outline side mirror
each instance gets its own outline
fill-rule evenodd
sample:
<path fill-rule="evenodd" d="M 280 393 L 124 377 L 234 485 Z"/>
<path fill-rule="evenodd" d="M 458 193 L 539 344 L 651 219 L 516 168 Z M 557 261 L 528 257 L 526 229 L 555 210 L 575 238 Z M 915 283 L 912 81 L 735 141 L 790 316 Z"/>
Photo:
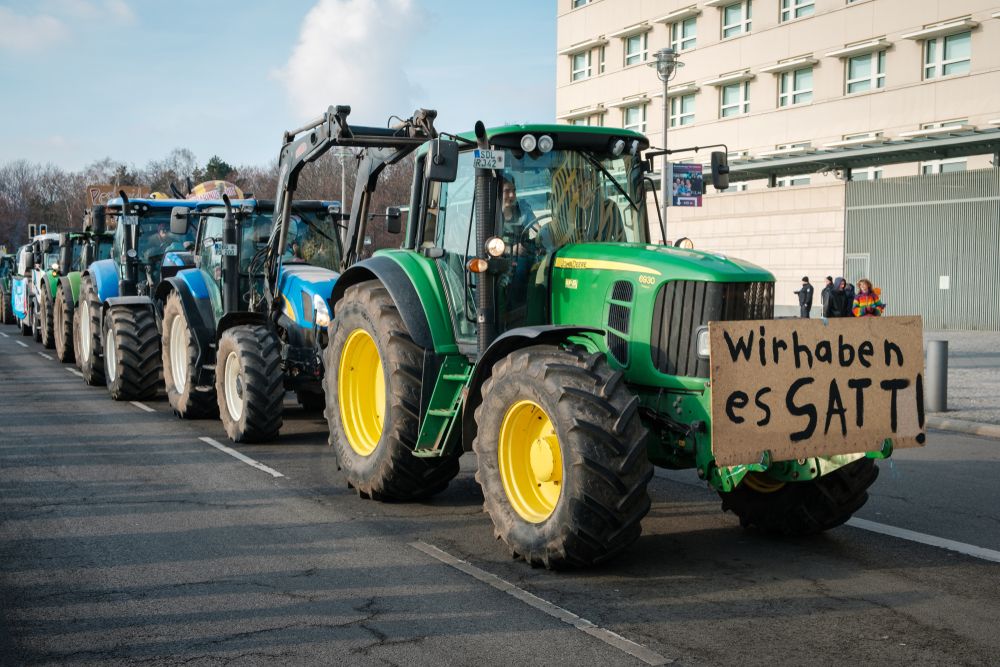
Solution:
<path fill-rule="evenodd" d="M 385 216 L 386 218 L 386 228 L 389 234 L 398 234 L 401 230 L 401 212 L 399 207 L 387 207 Z"/>
<path fill-rule="evenodd" d="M 453 182 L 457 179 L 458 159 L 458 142 L 437 138 L 430 142 L 428 153 L 425 160 L 425 179 L 432 182 Z"/>
<path fill-rule="evenodd" d="M 171 209 L 170 222 L 170 233 L 176 235 L 183 235 L 187 233 L 188 223 L 189 209 L 185 207 L 174 207 Z"/>
<path fill-rule="evenodd" d="M 730 171 L 727 153 L 722 151 L 713 151 L 711 154 L 711 161 L 712 179 L 713 185 L 716 190 L 723 190 L 729 188 L 729 175 Z"/>

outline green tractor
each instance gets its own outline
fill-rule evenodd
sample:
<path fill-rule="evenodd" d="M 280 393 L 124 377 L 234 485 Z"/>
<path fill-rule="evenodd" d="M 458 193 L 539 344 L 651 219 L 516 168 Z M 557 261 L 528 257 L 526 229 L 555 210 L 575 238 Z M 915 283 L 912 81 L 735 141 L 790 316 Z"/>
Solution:
<path fill-rule="evenodd" d="M 346 269 L 333 289 L 324 383 L 331 445 L 348 482 L 362 497 L 401 501 L 424 498 L 444 489 L 458 471 L 458 457 L 474 450 L 487 514 L 515 557 L 549 568 L 588 566 L 614 558 L 638 538 L 651 502 L 646 491 L 655 467 L 696 470 L 746 526 L 793 535 L 816 533 L 843 523 L 864 503 L 877 472 L 873 459 L 891 454 L 891 446 L 865 454 L 719 467 L 712 454 L 708 321 L 773 319 L 775 278 L 768 271 L 738 259 L 651 243 L 646 201 L 654 191 L 646 136 L 631 131 L 600 127 L 524 125 L 486 129 L 479 123 L 475 133 L 429 142 L 417 155 L 405 238 L 400 249 L 382 250 Z M 349 248 L 369 215 L 363 208 L 352 213 Z M 717 187 L 725 187 L 726 164 L 715 154 Z M 365 205 L 361 189 L 375 186 L 360 179 L 354 207 Z"/>

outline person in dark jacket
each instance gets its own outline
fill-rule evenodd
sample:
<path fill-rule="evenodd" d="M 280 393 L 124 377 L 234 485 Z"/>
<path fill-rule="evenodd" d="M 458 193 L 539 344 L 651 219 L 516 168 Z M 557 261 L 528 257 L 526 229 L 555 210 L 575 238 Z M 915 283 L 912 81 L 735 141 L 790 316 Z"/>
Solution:
<path fill-rule="evenodd" d="M 830 294 L 824 316 L 828 318 L 841 317 L 852 317 L 852 312 L 853 300 L 849 299 L 845 288 L 847 284 L 845 279 L 841 277 L 837 277 L 834 282 L 834 289 Z"/>
<path fill-rule="evenodd" d="M 826 283 L 821 293 L 821 307 L 823 316 L 826 317 L 827 305 L 830 293 L 834 290 L 833 279 L 830 275 L 825 277 Z"/>
<path fill-rule="evenodd" d="M 812 305 L 814 289 L 810 283 L 808 276 L 803 276 L 800 290 L 793 292 L 799 297 L 800 313 L 800 318 L 808 318 Z"/>

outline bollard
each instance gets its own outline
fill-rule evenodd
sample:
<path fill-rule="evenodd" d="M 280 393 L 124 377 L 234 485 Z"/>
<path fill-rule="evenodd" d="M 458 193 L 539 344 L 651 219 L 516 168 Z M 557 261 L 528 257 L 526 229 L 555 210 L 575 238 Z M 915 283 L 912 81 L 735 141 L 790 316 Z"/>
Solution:
<path fill-rule="evenodd" d="M 945 340 L 932 340 L 927 343 L 925 370 L 925 412 L 945 412 L 947 408 L 948 343 Z"/>

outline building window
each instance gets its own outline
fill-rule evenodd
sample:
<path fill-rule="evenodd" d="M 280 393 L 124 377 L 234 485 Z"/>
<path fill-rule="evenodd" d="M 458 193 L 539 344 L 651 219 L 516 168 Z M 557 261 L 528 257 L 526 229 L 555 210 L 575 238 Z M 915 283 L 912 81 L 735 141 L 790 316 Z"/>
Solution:
<path fill-rule="evenodd" d="M 643 33 L 631 36 L 624 39 L 625 45 L 625 55 L 624 64 L 627 66 L 647 61 L 648 49 L 648 33 Z"/>
<path fill-rule="evenodd" d="M 811 177 L 807 175 L 801 176 L 789 176 L 776 179 L 776 187 L 789 187 L 807 185 L 811 183 Z"/>
<path fill-rule="evenodd" d="M 851 181 L 857 181 L 876 180 L 883 177 L 883 169 L 878 167 L 866 167 L 868 168 L 854 169 L 851 170 Z"/>
<path fill-rule="evenodd" d="M 722 37 L 726 38 L 735 36 L 750 32 L 751 28 L 752 8 L 752 0 L 745 0 L 724 7 L 722 11 Z"/>
<path fill-rule="evenodd" d="M 959 158 L 953 158 L 930 161 L 921 163 L 921 175 L 939 174 L 966 171 L 967 160 L 963 156 Z"/>
<path fill-rule="evenodd" d="M 633 130 L 644 134 L 646 130 L 646 105 L 635 105 L 637 106 L 625 107 L 623 110 L 623 128 L 629 130 Z"/>
<path fill-rule="evenodd" d="M 591 77 L 591 51 L 586 51 L 571 56 L 572 60 L 572 70 L 571 81 L 577 81 Z"/>
<path fill-rule="evenodd" d="M 813 67 L 807 67 L 800 69 L 781 73 L 780 77 L 779 100 L 779 106 L 784 107 L 811 102 L 813 94 Z"/>
<path fill-rule="evenodd" d="M 726 85 L 721 87 L 720 96 L 720 118 L 745 114 L 749 112 L 749 81 Z"/>
<path fill-rule="evenodd" d="M 876 53 L 871 53 L 848 58 L 846 64 L 846 90 L 848 94 L 883 88 L 885 84 L 885 51 L 880 51 Z"/>
<path fill-rule="evenodd" d="M 696 18 L 693 17 L 682 21 L 671 24 L 670 28 L 671 32 L 671 47 L 676 52 L 685 51 L 696 47 Z"/>
<path fill-rule="evenodd" d="M 695 96 L 693 92 L 692 94 L 677 96 L 670 98 L 670 127 L 684 126 L 693 123 L 695 119 Z"/>
<path fill-rule="evenodd" d="M 605 63 L 606 47 L 602 46 L 598 50 L 599 58 L 599 67 L 598 65 L 599 74 L 603 74 L 605 71 Z"/>
<path fill-rule="evenodd" d="M 939 38 L 933 38 L 925 41 L 924 78 L 927 79 L 969 72 L 971 65 L 971 30 Z"/>
<path fill-rule="evenodd" d="M 781 0 L 781 21 L 784 22 L 813 14 L 814 10 L 814 0 Z"/>
<path fill-rule="evenodd" d="M 572 0 L 572 8 L 578 8 L 587 5 L 589 2 L 589 0 Z"/>

